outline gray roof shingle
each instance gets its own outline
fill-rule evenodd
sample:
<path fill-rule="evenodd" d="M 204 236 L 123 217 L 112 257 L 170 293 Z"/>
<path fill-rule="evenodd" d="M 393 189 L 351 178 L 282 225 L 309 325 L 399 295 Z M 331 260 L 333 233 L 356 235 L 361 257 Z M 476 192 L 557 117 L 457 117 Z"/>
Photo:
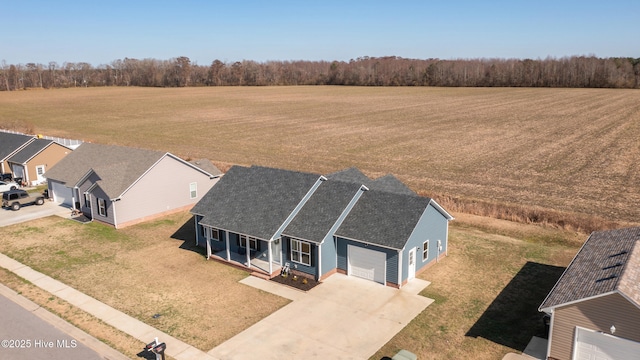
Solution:
<path fill-rule="evenodd" d="M 220 180 L 194 207 L 190 212 L 204 216 L 200 223 L 206 225 L 267 240 L 272 237 L 316 182 L 320 175 L 256 166 L 248 168 L 237 166 L 233 166 Z"/>
<path fill-rule="evenodd" d="M 288 236 L 320 243 L 324 238 L 346 208 L 349 203 L 360 189 L 362 186 L 356 183 L 351 183 L 333 180 L 329 180 L 323 182 L 284 231 L 283 234 Z"/>
<path fill-rule="evenodd" d="M 376 179 L 371 182 L 368 186 L 372 189 L 376 189 L 384 191 L 389 192 L 407 195 L 417 196 L 417 194 L 397 178 L 391 174 L 388 174 L 384 176 Z"/>
<path fill-rule="evenodd" d="M 218 176 L 223 174 L 222 173 L 209 159 L 198 159 L 196 160 L 189 161 L 189 163 L 214 176 Z"/>
<path fill-rule="evenodd" d="M 15 154 L 8 159 L 8 161 L 19 164 L 23 164 L 46 148 L 48 146 L 54 142 L 52 140 L 40 139 L 36 139 L 31 142 L 25 147 Z"/>
<path fill-rule="evenodd" d="M 402 249 L 429 203 L 431 199 L 423 197 L 388 192 L 372 189 L 364 193 L 336 232 L 336 236 L 344 237 L 369 243 L 389 247 L 395 249 Z"/>
<path fill-rule="evenodd" d="M 10 156 L 17 150 L 29 142 L 34 140 L 34 137 L 26 135 L 9 133 L 0 131 L 0 161 L 4 161 Z"/>
<path fill-rule="evenodd" d="M 119 146 L 84 143 L 47 171 L 47 178 L 64 183 L 69 187 L 75 186 L 89 171 L 93 170 L 100 179 L 98 183 L 111 200 L 121 196 L 124 192 L 128 188 L 159 160 L 167 153 L 157 151 Z"/>
<path fill-rule="evenodd" d="M 540 310 L 544 311 L 557 306 L 617 291 L 623 293 L 640 307 L 640 227 L 594 232 L 589 237 L 540 306 Z"/>

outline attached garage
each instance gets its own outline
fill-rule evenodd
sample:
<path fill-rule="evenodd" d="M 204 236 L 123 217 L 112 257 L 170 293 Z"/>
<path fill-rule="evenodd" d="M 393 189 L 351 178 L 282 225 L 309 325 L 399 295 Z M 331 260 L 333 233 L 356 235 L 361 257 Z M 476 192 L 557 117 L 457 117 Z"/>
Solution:
<path fill-rule="evenodd" d="M 576 330 L 576 339 L 573 360 L 607 360 L 630 359 L 635 359 L 640 357 L 640 343 L 620 338 L 615 336 L 578 327 Z"/>
<path fill-rule="evenodd" d="M 382 284 L 386 284 L 386 253 L 356 246 L 348 245 L 347 247 L 348 269 L 348 275 L 358 277 L 377 282 Z"/>
<path fill-rule="evenodd" d="M 53 181 L 50 181 L 50 188 L 55 201 L 58 203 L 66 205 L 73 208 L 73 189 L 65 186 L 64 184 Z"/>

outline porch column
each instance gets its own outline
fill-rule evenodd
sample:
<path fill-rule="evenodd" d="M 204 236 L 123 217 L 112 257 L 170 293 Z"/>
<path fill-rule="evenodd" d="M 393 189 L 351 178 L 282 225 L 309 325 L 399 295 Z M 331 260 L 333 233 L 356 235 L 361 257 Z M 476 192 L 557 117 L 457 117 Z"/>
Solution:
<path fill-rule="evenodd" d="M 196 232 L 195 240 L 196 244 L 195 243 L 196 247 L 198 244 L 199 232 L 197 216 L 194 216 L 194 220 Z M 91 208 L 91 213 L 92 211 L 92 206 Z"/>
<path fill-rule="evenodd" d="M 269 274 L 270 276 L 273 271 L 272 258 L 272 243 L 270 240 L 268 243 L 268 256 L 269 270 Z"/>
<path fill-rule="evenodd" d="M 206 247 L 207 253 L 207 260 L 210 258 L 212 253 L 211 254 L 210 236 L 210 228 L 206 227 L 205 230 Z"/>
<path fill-rule="evenodd" d="M 317 254 L 317 259 L 316 261 L 318 265 L 317 275 L 316 280 L 320 280 L 320 279 L 322 275 L 322 269 L 321 258 L 322 260 L 321 253 L 321 244 L 320 244 L 318 245 L 317 246 L 318 249 Z"/>
<path fill-rule="evenodd" d="M 226 245 L 226 258 L 227 262 L 230 262 L 230 254 L 229 237 L 229 232 L 226 230 L 224 230 Z"/>
<path fill-rule="evenodd" d="M 250 252 L 251 250 L 250 245 L 249 236 L 246 236 L 245 241 L 246 256 L 247 266 L 249 268 L 251 268 L 250 257 Z M 256 239 L 256 241 L 260 241 L 258 240 Z"/>

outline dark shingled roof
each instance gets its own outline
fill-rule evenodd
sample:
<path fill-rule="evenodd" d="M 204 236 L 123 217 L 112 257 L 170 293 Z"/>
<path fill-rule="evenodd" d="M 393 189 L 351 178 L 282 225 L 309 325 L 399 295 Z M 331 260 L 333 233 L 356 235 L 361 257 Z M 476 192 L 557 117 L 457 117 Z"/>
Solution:
<path fill-rule="evenodd" d="M 333 180 L 328 180 L 323 182 L 296 216 L 283 232 L 284 235 L 320 243 L 324 238 L 346 208 L 349 203 L 360 189 L 362 186 L 356 183 L 351 183 Z"/>
<path fill-rule="evenodd" d="M 19 164 L 23 164 L 46 148 L 48 146 L 54 142 L 52 140 L 40 139 L 36 139 L 31 142 L 25 147 L 21 150 L 9 158 L 8 161 Z"/>
<path fill-rule="evenodd" d="M 361 185 L 365 185 L 371 181 L 369 178 L 358 169 L 354 167 L 346 169 L 330 174 L 326 176 L 328 179 L 360 184 Z"/>
<path fill-rule="evenodd" d="M 400 194 L 417 196 L 417 194 L 409 188 L 392 174 L 388 174 L 375 180 L 372 180 L 355 167 L 353 167 L 327 175 L 327 179 L 355 183 L 369 187 L 367 188 Z"/>
<path fill-rule="evenodd" d="M 616 291 L 623 294 L 640 306 L 640 227 L 594 232 L 589 237 L 543 302 L 540 307 L 540 311 L 546 311 L 551 308 Z"/>
<path fill-rule="evenodd" d="M 119 146 L 84 143 L 47 171 L 47 178 L 65 183 L 67 187 L 73 187 L 92 169 L 100 178 L 98 184 L 111 200 L 121 196 L 124 192 L 128 188 L 159 160 L 167 153 L 157 151 Z"/>
<path fill-rule="evenodd" d="M 255 166 L 249 168 L 234 166 L 219 181 L 194 207 L 190 212 L 204 216 L 200 223 L 206 225 L 267 240 L 272 237 L 320 177 L 316 174 L 305 173 Z"/>
<path fill-rule="evenodd" d="M 402 249 L 429 203 L 432 199 L 411 195 L 406 195 L 376 190 L 369 190 L 364 193 L 336 232 L 336 236 L 338 236 L 397 249 Z"/>
<path fill-rule="evenodd" d="M 9 133 L 0 131 L 0 161 L 3 161 L 18 149 L 34 139 L 34 137 L 26 135 Z"/>
<path fill-rule="evenodd" d="M 407 186 L 394 176 L 389 174 L 382 177 L 378 178 L 371 182 L 368 186 L 371 189 L 376 189 L 384 191 L 389 192 L 407 195 L 417 196 L 417 194 L 409 188 Z"/>

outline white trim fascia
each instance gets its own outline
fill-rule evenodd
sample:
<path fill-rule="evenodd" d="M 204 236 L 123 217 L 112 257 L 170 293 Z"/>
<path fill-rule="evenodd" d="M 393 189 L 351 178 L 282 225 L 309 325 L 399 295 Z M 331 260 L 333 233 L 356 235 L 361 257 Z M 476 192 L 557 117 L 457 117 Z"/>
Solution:
<path fill-rule="evenodd" d="M 320 176 L 313 185 L 288 216 L 276 231 L 271 237 L 269 241 L 271 241 L 278 237 L 276 234 L 282 234 L 282 233 L 303 207 L 306 204 L 313 194 L 322 183 L 327 180 L 325 176 Z"/>
<path fill-rule="evenodd" d="M 356 192 L 352 198 L 338 218 L 338 219 L 343 218 L 342 222 L 337 220 L 336 221 L 325 235 L 320 243 L 323 244 L 325 239 L 330 236 L 332 238 L 336 237 L 335 233 L 342 224 L 354 207 L 357 202 L 364 193 L 364 192 L 369 190 L 365 185 L 361 185 L 361 186 Z"/>
<path fill-rule="evenodd" d="M 35 157 L 45 150 L 53 144 L 56 144 L 68 150 L 73 151 L 73 150 L 67 147 L 52 140 L 51 141 L 48 145 L 47 145 L 38 151 L 24 162 L 25 165 Z"/>
<path fill-rule="evenodd" d="M 402 262 L 403 260 L 402 256 L 404 251 L 404 247 L 403 249 L 398 251 L 398 259 L 399 257 L 398 264 L 398 285 L 400 289 L 402 286 L 403 281 L 402 278 L 402 270 L 403 266 Z"/>
<path fill-rule="evenodd" d="M 434 199 L 430 198 L 429 204 L 434 206 L 434 208 L 447 218 L 448 222 L 449 221 L 455 220 L 455 218 L 445 210 L 442 206 L 437 203 Z"/>
<path fill-rule="evenodd" d="M 148 173 L 161 161 L 170 153 L 165 153 L 145 171 L 144 171 L 142 175 L 140 176 L 129 185 L 120 195 L 115 198 L 116 200 L 122 198 L 126 192 L 127 192 L 134 186 Z"/>
<path fill-rule="evenodd" d="M 595 299 L 607 296 L 614 294 L 619 293 L 617 290 L 613 290 L 608 292 L 595 295 L 568 302 L 541 309 L 539 309 L 539 311 L 543 311 L 549 313 L 549 311 L 555 310 L 556 308 L 563 307 L 571 305 L 578 303 Z"/>
<path fill-rule="evenodd" d="M 221 177 L 224 174 L 215 175 L 208 172 L 187 161 L 186 161 L 175 155 L 171 153 L 167 152 L 166 155 L 171 157 L 195 169 L 210 177 L 210 179 Z"/>

